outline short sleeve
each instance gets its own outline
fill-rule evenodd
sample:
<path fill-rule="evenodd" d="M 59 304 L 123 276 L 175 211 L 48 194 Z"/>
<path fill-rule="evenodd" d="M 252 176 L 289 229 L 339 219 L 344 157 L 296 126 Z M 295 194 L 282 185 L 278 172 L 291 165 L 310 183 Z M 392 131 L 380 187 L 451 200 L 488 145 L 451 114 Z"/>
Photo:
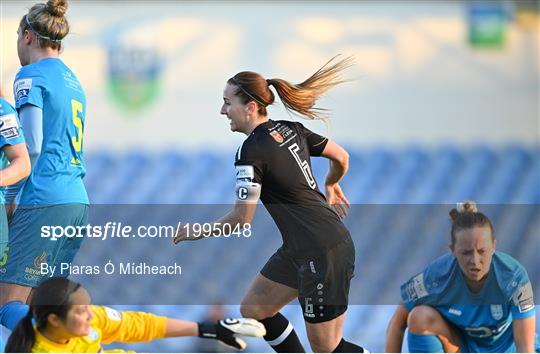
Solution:
<path fill-rule="evenodd" d="M 300 123 L 297 123 L 301 134 L 306 140 L 309 148 L 310 156 L 320 156 L 324 150 L 328 141 L 326 137 L 319 135 L 313 132 Z"/>
<path fill-rule="evenodd" d="M 535 315 L 535 307 L 533 295 L 533 290 L 530 282 L 525 272 L 521 277 L 519 284 L 520 284 L 512 296 L 511 303 L 512 317 L 515 319 L 521 319 L 530 317 Z"/>
<path fill-rule="evenodd" d="M 148 313 L 140 312 L 129 312 L 127 311 L 121 312 L 105 306 L 92 306 L 92 313 L 97 326 L 102 332 L 103 338 L 103 342 L 107 344 L 115 341 L 124 342 L 145 342 L 164 337 L 166 332 L 166 328 L 167 318 Z"/>
<path fill-rule="evenodd" d="M 46 90 L 45 81 L 43 76 L 33 68 L 27 66 L 22 68 L 17 74 L 13 87 L 13 89 L 15 100 L 15 106 L 17 110 L 26 104 L 31 104 L 40 108 L 43 109 L 43 96 Z"/>
<path fill-rule="evenodd" d="M 237 152 L 235 160 L 236 176 L 237 182 L 244 181 L 262 184 L 264 176 L 264 164 L 263 157 L 259 154 L 258 149 L 252 145 L 244 142 Z"/>
<path fill-rule="evenodd" d="M 401 296 L 403 304 L 408 311 L 412 310 L 416 305 L 418 305 L 422 298 L 426 297 L 429 293 L 426 289 L 424 276 L 424 272 L 422 272 L 413 277 L 401 286 Z"/>
<path fill-rule="evenodd" d="M 14 145 L 24 143 L 24 138 L 20 123 L 18 119 L 17 114 L 14 108 L 5 101 L 0 99 L 0 148 L 6 145 Z"/>

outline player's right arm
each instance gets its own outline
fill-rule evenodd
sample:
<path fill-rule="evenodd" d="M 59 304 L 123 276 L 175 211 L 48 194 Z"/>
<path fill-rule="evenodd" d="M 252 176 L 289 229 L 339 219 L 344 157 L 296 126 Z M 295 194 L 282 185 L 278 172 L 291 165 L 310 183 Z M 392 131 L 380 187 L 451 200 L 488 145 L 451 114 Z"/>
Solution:
<path fill-rule="evenodd" d="M 343 218 L 347 215 L 350 204 L 343 192 L 339 184 L 339 182 L 347 172 L 349 167 L 349 155 L 345 149 L 333 141 L 328 140 L 321 154 L 320 155 L 330 160 L 329 169 L 325 182 L 325 191 L 328 204 L 333 207 L 340 217 Z"/>
<path fill-rule="evenodd" d="M 407 319 L 409 313 L 401 302 L 397 307 L 388 326 L 386 336 L 386 341 L 385 352 L 392 353 L 397 353 L 401 352 L 404 334 L 405 330 L 407 327 Z"/>
<path fill-rule="evenodd" d="M 235 192 L 236 200 L 232 210 L 220 218 L 211 223 L 210 234 L 196 233 L 183 227 L 179 228 L 173 241 L 176 244 L 182 241 L 197 240 L 215 235 L 225 235 L 233 230 L 246 227 L 253 219 L 261 193 L 262 185 L 263 171 L 262 163 L 258 158 L 253 158 L 258 152 L 250 151 L 252 155 L 247 158 L 242 159 L 238 158 L 235 164 L 236 174 L 236 183 Z M 193 236 L 198 234 L 198 238 Z M 241 155 L 240 151 L 237 155 Z"/>
<path fill-rule="evenodd" d="M 220 218 L 210 223 L 212 225 L 211 232 L 218 235 L 224 235 L 228 232 L 237 228 L 242 228 L 251 222 L 254 216 L 257 206 L 258 196 L 256 201 L 249 201 L 237 200 L 232 210 Z M 193 241 L 212 236 L 211 234 L 197 233 L 193 230 L 189 230 L 184 227 L 180 227 L 177 231 L 176 235 L 173 241 L 176 244 L 182 241 Z M 198 237 L 193 236 L 198 234 Z M 260 192 L 260 186 L 259 188 L 259 194 Z"/>

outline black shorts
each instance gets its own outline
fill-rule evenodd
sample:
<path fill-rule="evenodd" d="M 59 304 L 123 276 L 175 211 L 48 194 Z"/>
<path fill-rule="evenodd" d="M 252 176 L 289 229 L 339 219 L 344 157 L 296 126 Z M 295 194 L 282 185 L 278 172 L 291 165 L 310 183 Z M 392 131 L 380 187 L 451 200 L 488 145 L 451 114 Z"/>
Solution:
<path fill-rule="evenodd" d="M 261 274 L 268 279 L 299 290 L 298 299 L 302 308 L 305 321 L 312 323 L 326 322 L 338 317 L 346 311 L 348 306 L 348 295 L 350 287 L 350 282 L 354 275 L 355 251 L 353 241 L 347 240 L 337 245 L 323 254 L 309 258 L 302 259 L 290 257 L 282 248 L 278 249 L 261 270 Z"/>

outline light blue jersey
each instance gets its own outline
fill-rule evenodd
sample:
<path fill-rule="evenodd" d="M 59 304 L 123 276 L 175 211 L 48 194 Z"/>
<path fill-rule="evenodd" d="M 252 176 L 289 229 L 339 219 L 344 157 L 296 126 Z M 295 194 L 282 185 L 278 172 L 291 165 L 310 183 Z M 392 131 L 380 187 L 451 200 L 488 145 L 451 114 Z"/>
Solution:
<path fill-rule="evenodd" d="M 512 320 L 526 318 L 535 315 L 535 309 L 532 288 L 526 270 L 513 257 L 501 252 L 495 252 L 486 281 L 482 289 L 477 293 L 472 293 L 467 286 L 464 276 L 455 257 L 449 253 L 437 259 L 427 266 L 423 272 L 415 276 L 401 286 L 401 294 L 404 305 L 409 311 L 416 305 L 428 305 L 434 307 L 444 318 L 458 329 L 462 338 L 462 352 L 515 352 L 512 328 Z"/>
<path fill-rule="evenodd" d="M 1 98 L 0 99 L 0 170 L 6 167 L 8 164 L 7 158 L 3 152 L 3 147 L 7 145 L 13 145 L 21 143 L 24 143 L 24 137 L 18 120 L 16 111 L 8 102 Z M 5 203 L 4 195 L 5 187 L 0 187 L 0 204 Z"/>
<path fill-rule="evenodd" d="M 21 208 L 28 206 L 41 206 L 74 203 L 88 204 L 88 197 L 82 179 L 85 174 L 85 165 L 82 152 L 86 109 L 86 100 L 82 87 L 73 72 L 58 58 L 47 58 L 22 67 L 17 74 L 14 84 L 14 93 L 18 110 L 24 105 L 28 104 L 33 105 L 41 109 L 43 113 L 43 141 L 39 158 L 36 162 L 22 190 L 19 203 Z"/>

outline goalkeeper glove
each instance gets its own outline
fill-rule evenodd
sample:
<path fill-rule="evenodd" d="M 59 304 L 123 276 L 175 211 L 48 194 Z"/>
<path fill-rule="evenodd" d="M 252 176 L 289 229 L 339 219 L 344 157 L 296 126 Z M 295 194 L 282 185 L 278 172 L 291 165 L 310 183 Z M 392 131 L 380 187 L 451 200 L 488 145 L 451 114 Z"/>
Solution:
<path fill-rule="evenodd" d="M 266 335 L 266 331 L 264 325 L 254 319 L 240 318 L 228 318 L 214 323 L 198 323 L 199 333 L 199 337 L 215 339 L 234 349 L 240 350 L 244 350 L 248 344 L 242 339 L 237 337 L 237 335 L 260 337 Z"/>

